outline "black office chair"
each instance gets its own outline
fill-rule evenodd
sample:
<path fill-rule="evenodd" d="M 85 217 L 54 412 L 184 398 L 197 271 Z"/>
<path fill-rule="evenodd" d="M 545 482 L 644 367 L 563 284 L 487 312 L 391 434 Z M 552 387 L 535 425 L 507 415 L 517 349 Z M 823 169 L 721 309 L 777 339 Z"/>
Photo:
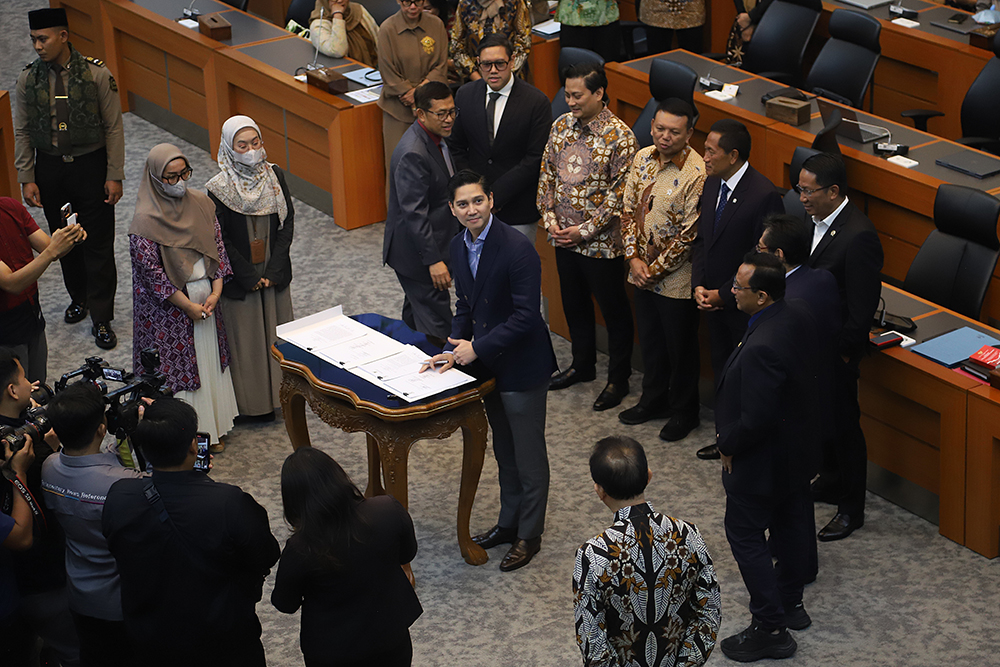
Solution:
<path fill-rule="evenodd" d="M 620 21 L 621 36 L 626 61 L 630 61 L 648 54 L 646 31 L 646 25 L 638 21 Z M 635 13 L 638 18 L 640 12 L 641 0 L 635 0 Z"/>
<path fill-rule="evenodd" d="M 285 24 L 287 26 L 289 22 L 294 20 L 296 23 L 306 28 L 309 28 L 309 18 L 315 6 L 315 0 L 292 0 L 286 13 Z"/>
<path fill-rule="evenodd" d="M 819 18 L 819 11 L 779 0 L 775 0 L 768 8 L 754 32 L 752 40 L 746 48 L 743 63 L 743 69 L 788 85 L 799 85 L 802 62 L 806 47 L 811 37 Z"/>
<path fill-rule="evenodd" d="M 226 4 L 243 11 L 247 11 L 249 0 L 221 0 Z"/>
<path fill-rule="evenodd" d="M 603 65 L 605 60 L 597 53 L 586 49 L 571 47 L 563 47 L 560 51 L 559 61 L 558 65 L 560 80 L 563 85 L 555 95 L 551 104 L 553 121 L 563 114 L 569 112 L 569 108 L 565 101 L 565 79 L 564 74 L 565 70 L 574 65 L 589 62 L 594 62 Z"/>
<path fill-rule="evenodd" d="M 693 100 L 693 94 L 698 77 L 696 72 L 684 64 L 660 58 L 651 61 L 649 76 L 649 85 L 651 97 L 632 128 L 640 148 L 652 145 L 650 126 L 659 102 L 669 98 L 677 98 L 688 102 L 695 111 L 695 122 L 698 113 Z"/>
<path fill-rule="evenodd" d="M 1000 155 L 1000 76 L 1000 31 L 994 37 L 992 44 L 994 57 L 988 61 L 967 92 L 961 107 L 961 123 L 963 137 L 957 141 L 962 144 Z M 928 118 L 945 115 L 940 111 L 924 109 L 913 109 L 900 113 L 904 117 L 912 119 L 916 128 L 926 132 Z"/>
<path fill-rule="evenodd" d="M 805 83 L 806 89 L 838 102 L 858 108 L 862 107 L 864 96 L 871 83 L 880 54 L 880 38 L 881 25 L 877 19 L 866 13 L 844 9 L 836 9 L 831 15 L 829 23 L 830 39 L 824 44 L 811 69 Z"/>
<path fill-rule="evenodd" d="M 984 299 L 997 263 L 1000 247 L 996 232 L 1000 209 L 1000 200 L 979 189 L 950 184 L 941 184 L 937 191 L 934 207 L 935 228 L 924 242 L 910 266 L 903 284 L 905 290 L 967 316 L 978 319 Z"/>
<path fill-rule="evenodd" d="M 786 214 L 795 216 L 801 219 L 806 219 L 806 212 L 800 201 L 799 195 L 794 188 L 798 184 L 800 172 L 803 164 L 808 158 L 821 152 L 814 148 L 800 146 L 795 149 L 788 169 L 789 173 L 789 181 L 792 187 L 786 193 L 783 197 L 783 205 Z"/>

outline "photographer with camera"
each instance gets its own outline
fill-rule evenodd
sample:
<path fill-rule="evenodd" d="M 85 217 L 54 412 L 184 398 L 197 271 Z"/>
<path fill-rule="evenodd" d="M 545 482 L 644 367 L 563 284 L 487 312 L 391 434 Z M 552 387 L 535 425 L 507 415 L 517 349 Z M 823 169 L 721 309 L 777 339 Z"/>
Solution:
<path fill-rule="evenodd" d="M 13 571 L 12 552 L 25 550 L 31 547 L 33 540 L 32 526 L 33 518 L 31 509 L 26 500 L 19 494 L 14 494 L 10 514 L 0 513 L 0 664 L 8 665 L 15 664 L 16 657 L 12 650 L 18 643 L 16 638 L 19 633 L 19 628 L 13 616 L 17 608 L 18 599 L 17 586 Z M 10 446 L 5 443 L 4 451 L 5 459 L 11 461 L 10 471 L 23 483 L 34 457 L 33 446 L 29 437 L 26 443 L 16 454 L 12 454 Z"/>
<path fill-rule="evenodd" d="M 143 477 L 142 473 L 122 465 L 112 447 L 102 452 L 102 445 L 108 430 L 105 400 L 92 382 L 77 382 L 57 393 L 46 407 L 48 418 L 62 445 L 60 453 L 46 460 L 42 469 L 42 485 L 45 506 L 57 517 L 65 532 L 67 546 L 65 559 L 69 605 L 80 641 L 80 658 L 82 667 L 130 667 L 140 662 L 124 626 L 118 569 L 102 532 L 102 515 L 105 499 L 110 488 L 117 480 Z"/>
<path fill-rule="evenodd" d="M 265 667 L 265 658 L 255 604 L 261 599 L 264 579 L 279 557 L 279 547 L 270 530 L 266 510 L 237 486 L 215 482 L 204 473 L 193 469 L 197 458 L 198 415 L 192 406 L 176 398 L 161 398 L 147 407 L 131 438 L 153 467 L 152 478 L 118 480 L 108 492 L 103 513 L 103 533 L 120 572 L 122 609 L 125 623 L 134 643 L 143 649 L 142 667 L 157 667 L 237 665 L 244 667 Z M 190 628 L 179 642 L 177 633 L 163 630 L 182 626 Z"/>
<path fill-rule="evenodd" d="M 34 462 L 13 479 L 6 469 L 13 471 L 15 457 L 8 458 L 4 464 L 4 475 L 0 483 L 0 508 L 12 507 L 19 496 L 28 504 L 33 515 L 31 548 L 13 554 L 12 563 L 20 600 L 14 619 L 4 627 L 11 642 L 2 648 L 15 659 L 0 663 L 19 667 L 33 644 L 34 634 L 41 636 L 48 650 L 66 667 L 79 665 L 78 642 L 67 602 L 64 535 L 55 517 L 47 516 L 38 504 L 41 498 L 41 469 L 44 462 L 59 446 L 54 434 L 49 435 L 48 421 L 42 409 L 30 409 L 33 385 L 28 381 L 18 355 L 12 349 L 0 347 L 0 436 L 14 455 L 26 448 L 33 449 Z"/>
<path fill-rule="evenodd" d="M 0 344 L 14 349 L 22 359 L 27 377 L 32 381 L 46 381 L 47 348 L 44 330 L 45 323 L 39 302 L 37 280 L 52 263 L 67 254 L 88 236 L 81 225 L 70 225 L 57 229 L 51 238 L 39 228 L 21 203 L 9 197 L 0 197 L 0 317 L 4 324 L 0 331 Z"/>

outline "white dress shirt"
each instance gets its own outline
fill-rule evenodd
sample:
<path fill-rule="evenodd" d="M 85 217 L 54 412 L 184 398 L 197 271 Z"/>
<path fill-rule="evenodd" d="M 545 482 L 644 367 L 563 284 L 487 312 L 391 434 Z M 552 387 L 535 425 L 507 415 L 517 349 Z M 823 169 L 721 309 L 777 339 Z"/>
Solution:
<path fill-rule="evenodd" d="M 822 220 L 818 220 L 813 215 L 814 231 L 811 249 L 811 253 L 815 251 L 820 242 L 832 223 L 848 203 L 850 198 L 845 197 L 844 201 L 827 217 Z"/>
<path fill-rule="evenodd" d="M 487 83 L 486 87 L 485 104 L 488 107 L 490 99 L 490 93 L 496 92 L 501 95 L 496 101 L 494 116 L 494 136 L 498 133 L 506 103 L 509 98 L 514 82 L 515 75 L 511 77 L 507 84 L 497 91 L 493 91 Z"/>
<path fill-rule="evenodd" d="M 742 167 L 733 174 L 730 178 L 725 180 L 724 182 L 728 189 L 727 203 L 731 198 L 733 193 L 739 182 L 748 169 L 749 167 L 749 162 L 745 162 Z M 721 198 L 722 189 L 720 185 L 719 194 L 716 203 L 715 210 L 718 210 L 718 205 Z"/>

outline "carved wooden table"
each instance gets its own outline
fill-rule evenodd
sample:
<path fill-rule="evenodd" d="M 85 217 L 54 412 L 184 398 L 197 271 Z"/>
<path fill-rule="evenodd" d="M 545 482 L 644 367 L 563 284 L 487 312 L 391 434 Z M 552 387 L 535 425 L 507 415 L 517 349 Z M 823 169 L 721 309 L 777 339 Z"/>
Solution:
<path fill-rule="evenodd" d="M 287 431 L 294 449 L 311 445 L 305 418 L 306 403 L 323 422 L 348 432 L 366 432 L 367 438 L 369 479 L 365 497 L 388 493 L 408 508 L 407 463 L 409 450 L 417 440 L 433 438 L 444 439 L 460 428 L 463 434 L 463 459 L 457 522 L 458 541 L 464 561 L 475 566 L 489 561 L 485 550 L 472 542 L 470 531 L 471 512 L 482 469 L 487 439 L 488 423 L 482 399 L 496 385 L 492 379 L 457 388 L 415 403 L 408 403 L 378 387 L 289 343 L 281 342 L 272 347 L 271 354 L 283 368 L 280 398 Z M 415 345 L 431 355 L 439 351 L 426 341 L 426 337 L 407 328 L 402 322 L 377 315 L 359 315 L 355 319 L 402 342 Z"/>

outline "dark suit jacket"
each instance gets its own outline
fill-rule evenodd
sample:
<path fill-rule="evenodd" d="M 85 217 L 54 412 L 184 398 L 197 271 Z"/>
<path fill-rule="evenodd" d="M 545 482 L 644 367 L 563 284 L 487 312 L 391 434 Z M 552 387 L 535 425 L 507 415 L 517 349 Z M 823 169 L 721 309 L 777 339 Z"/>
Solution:
<path fill-rule="evenodd" d="M 866 351 L 873 316 L 878 306 L 881 290 L 881 270 L 883 263 L 883 250 L 874 225 L 859 209 L 849 203 L 834 221 L 809 258 L 807 263 L 810 267 L 826 269 L 835 277 L 840 291 L 842 328 L 837 344 L 838 352 L 855 360 Z"/>
<path fill-rule="evenodd" d="M 448 183 L 450 178 L 443 155 L 419 122 L 415 122 L 404 134 L 393 154 L 391 161 L 388 209 L 383 242 L 383 261 L 399 273 L 410 278 L 431 283 L 428 267 L 438 262 L 448 262 L 448 244 L 461 227 L 449 209 Z"/>
<path fill-rule="evenodd" d="M 258 281 L 255 268 L 251 261 L 250 239 L 247 228 L 247 216 L 233 211 L 209 192 L 209 196 L 216 208 L 216 214 L 233 273 L 233 278 L 224 285 L 223 294 L 230 299 L 243 300 L 248 292 L 252 291 Z M 283 290 L 291 283 L 292 273 L 289 251 L 293 236 L 294 218 L 294 208 L 282 170 L 275 165 L 271 165 L 281 185 L 288 210 L 288 217 L 280 223 L 277 212 L 270 215 L 269 243 L 271 255 L 262 277 L 269 279 L 277 290 Z"/>
<path fill-rule="evenodd" d="M 750 165 L 740 180 L 723 211 L 718 230 L 714 230 L 716 205 L 722 181 L 719 177 L 713 176 L 706 179 L 702 195 L 701 210 L 698 222 L 698 233 L 692 247 L 692 287 L 702 286 L 709 290 L 718 289 L 725 308 L 736 308 L 731 289 L 732 281 L 746 253 L 754 249 L 762 234 L 764 218 L 771 214 L 783 212 L 781 197 L 771 182 Z"/>
<path fill-rule="evenodd" d="M 810 371 L 809 348 L 814 336 L 811 316 L 794 303 L 780 301 L 767 308 L 749 327 L 741 342 L 728 359 L 717 388 L 715 414 L 719 451 L 733 458 L 732 473 L 723 472 L 723 481 L 727 492 L 771 496 L 779 494 L 795 482 L 808 481 L 814 459 L 810 449 L 815 441 L 811 434 L 809 402 L 813 400 L 815 377 Z"/>
<path fill-rule="evenodd" d="M 551 105 L 544 93 L 515 76 L 513 86 L 496 133 L 493 147 L 489 145 L 486 115 L 487 85 L 483 79 L 467 83 L 458 90 L 455 100 L 460 112 L 449 141 L 458 168 L 469 168 L 485 176 L 493 191 L 495 211 L 510 225 L 534 224 L 541 218 L 535 204 L 542 157 L 552 122 Z"/>
<path fill-rule="evenodd" d="M 468 265 L 468 252 L 464 240 L 464 232 L 454 238 L 451 244 L 451 259 L 457 297 L 456 310 L 452 325 L 452 338 L 471 340 L 477 356 L 496 377 L 498 391 L 521 391 L 538 387 L 556 370 L 557 365 L 548 330 L 540 314 L 540 293 L 541 271 L 539 256 L 530 242 L 522 235 L 494 217 L 484 244 L 475 280 Z M 445 350 L 455 347 L 449 343 Z"/>
<path fill-rule="evenodd" d="M 802 264 L 790 275 L 786 278 L 786 290 L 784 298 L 788 300 L 797 299 L 804 301 L 812 314 L 821 336 L 828 337 L 835 342 L 838 338 L 842 324 L 841 315 L 840 294 L 836 279 L 830 272 L 824 269 L 815 269 Z"/>

